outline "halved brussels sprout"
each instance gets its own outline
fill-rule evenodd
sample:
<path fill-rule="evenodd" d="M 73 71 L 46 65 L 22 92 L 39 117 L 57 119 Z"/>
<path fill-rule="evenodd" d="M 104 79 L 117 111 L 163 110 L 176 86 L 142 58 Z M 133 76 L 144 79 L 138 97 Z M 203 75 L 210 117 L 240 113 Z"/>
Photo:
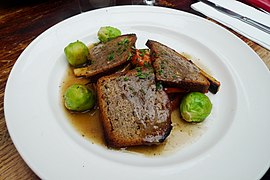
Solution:
<path fill-rule="evenodd" d="M 78 84 L 74 84 L 67 88 L 67 89 L 64 94 L 64 103 L 66 108 L 70 110 L 77 111 L 83 111 L 88 110 L 94 107 L 96 99 L 95 95 L 93 90 L 88 88 L 84 85 Z"/>
<path fill-rule="evenodd" d="M 180 112 L 183 119 L 188 122 L 197 122 L 195 123 L 202 122 L 211 112 L 212 108 L 212 104 L 210 100 L 205 94 L 198 92 L 191 92 L 184 97 L 180 105 Z"/>

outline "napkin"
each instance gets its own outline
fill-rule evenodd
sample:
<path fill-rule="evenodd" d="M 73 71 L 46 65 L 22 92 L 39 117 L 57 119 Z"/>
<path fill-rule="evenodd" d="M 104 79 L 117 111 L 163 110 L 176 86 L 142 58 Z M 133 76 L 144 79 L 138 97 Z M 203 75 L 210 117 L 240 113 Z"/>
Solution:
<path fill-rule="evenodd" d="M 205 15 L 221 23 L 248 38 L 269 50 L 270 50 L 270 34 L 269 34 L 258 29 L 237 19 L 218 11 L 212 7 L 209 6 L 201 2 L 196 3 L 191 5 L 192 9 L 193 9 L 200 12 Z M 267 14 L 252 7 L 238 1 L 232 0 L 208 0 L 244 16 L 249 17 L 249 18 L 266 25 L 270 27 L 270 15 Z"/>
<path fill-rule="evenodd" d="M 270 12 L 270 0 L 239 0 L 245 3 L 249 4 L 257 8 L 262 9 L 268 12 Z"/>

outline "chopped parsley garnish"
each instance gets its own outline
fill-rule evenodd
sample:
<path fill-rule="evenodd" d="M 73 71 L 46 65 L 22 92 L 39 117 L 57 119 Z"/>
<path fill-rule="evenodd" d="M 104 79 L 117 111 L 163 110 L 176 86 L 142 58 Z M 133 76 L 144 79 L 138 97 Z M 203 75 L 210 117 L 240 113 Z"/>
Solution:
<path fill-rule="evenodd" d="M 144 62 L 144 67 L 149 68 L 149 69 L 152 68 L 151 64 L 147 62 Z"/>
<path fill-rule="evenodd" d="M 134 68 L 138 71 L 137 72 L 136 76 L 140 78 L 140 79 L 144 79 L 148 77 L 149 75 L 149 73 L 142 72 L 142 68 L 140 67 L 139 67 Z"/>
<path fill-rule="evenodd" d="M 159 90 L 163 89 L 162 83 L 161 82 L 157 82 L 156 85 L 157 90 Z"/>
<path fill-rule="evenodd" d="M 119 54 L 123 54 L 122 53 L 127 50 L 129 44 L 129 40 L 126 38 L 123 39 L 123 40 L 117 43 L 119 47 L 118 47 L 116 52 Z"/>
<path fill-rule="evenodd" d="M 129 42 L 130 41 L 126 38 L 125 37 L 122 41 L 118 42 L 118 45 L 127 45 Z"/>
<path fill-rule="evenodd" d="M 130 60 L 133 55 L 130 51 L 127 59 L 128 62 Z"/>
<path fill-rule="evenodd" d="M 143 70 L 141 69 L 143 68 L 139 67 L 134 68 L 138 71 L 136 72 L 141 72 Z"/>
<path fill-rule="evenodd" d="M 144 55 L 145 55 L 147 50 L 145 49 L 139 49 L 139 56 L 144 57 Z"/>
<path fill-rule="evenodd" d="M 158 71 L 159 75 L 162 75 L 163 74 L 163 70 L 161 69 Z"/>
<path fill-rule="evenodd" d="M 128 77 L 124 77 L 124 81 L 128 81 L 130 79 Z"/>
<path fill-rule="evenodd" d="M 138 72 L 136 76 L 140 78 L 140 79 L 144 79 L 148 76 L 147 75 L 146 73 Z"/>
<path fill-rule="evenodd" d="M 115 55 L 113 50 L 108 56 L 108 60 L 111 61 L 113 60 Z"/>

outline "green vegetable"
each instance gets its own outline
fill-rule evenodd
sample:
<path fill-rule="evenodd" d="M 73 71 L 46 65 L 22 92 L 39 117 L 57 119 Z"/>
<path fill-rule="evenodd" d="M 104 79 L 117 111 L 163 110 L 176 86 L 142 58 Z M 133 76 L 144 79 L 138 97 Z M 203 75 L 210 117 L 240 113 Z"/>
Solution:
<path fill-rule="evenodd" d="M 212 104 L 210 100 L 205 94 L 198 92 L 191 92 L 184 97 L 180 105 L 180 111 L 182 118 L 188 122 L 197 122 L 195 123 L 202 122 L 211 112 L 212 108 Z"/>
<path fill-rule="evenodd" d="M 106 42 L 121 35 L 121 31 L 119 29 L 109 26 L 104 26 L 106 27 L 101 27 L 98 32 L 98 39 L 102 42 Z"/>
<path fill-rule="evenodd" d="M 66 56 L 69 63 L 70 64 L 75 67 L 83 64 L 87 62 L 88 60 L 89 51 L 86 45 L 80 41 L 76 40 L 78 41 L 71 43 L 67 46 L 65 47 L 64 51 Z"/>
<path fill-rule="evenodd" d="M 93 90 L 88 88 L 85 85 L 75 84 L 67 88 L 67 89 L 64 94 L 64 103 L 66 108 L 70 110 L 77 111 L 83 111 L 91 109 L 95 104 L 96 99 Z"/>

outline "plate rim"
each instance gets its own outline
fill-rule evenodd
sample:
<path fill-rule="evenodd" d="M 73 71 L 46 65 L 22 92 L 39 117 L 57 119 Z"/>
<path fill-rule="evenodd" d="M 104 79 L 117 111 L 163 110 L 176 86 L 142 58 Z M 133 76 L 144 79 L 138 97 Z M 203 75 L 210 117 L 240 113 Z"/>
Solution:
<path fill-rule="evenodd" d="M 45 31 L 32 41 L 18 58 L 12 69 L 6 85 L 5 92 L 10 88 L 10 83 L 14 77 L 13 76 L 14 71 L 16 70 L 16 66 L 20 63 L 22 58 L 24 55 L 24 53 L 38 42 L 40 41 L 40 39 L 52 30 L 58 26 L 63 23 L 68 23 L 71 19 L 75 19 L 86 14 L 91 14 L 92 12 L 108 10 L 112 9 L 125 8 L 139 9 L 141 8 L 146 9 L 151 8 L 156 9 L 160 9 L 168 11 L 172 11 L 177 13 L 178 15 L 179 11 L 179 10 L 173 10 L 168 8 L 158 7 L 148 7 L 142 6 L 136 5 L 138 6 L 130 5 L 127 5 L 123 6 L 118 6 L 103 8 L 90 11 L 76 15 L 58 23 Z M 7 110 L 6 109 L 6 105 L 5 105 L 8 100 L 6 95 L 5 94 L 4 101 L 4 113 L 5 111 L 6 122 L 12 141 L 15 142 L 13 138 L 15 137 L 15 136 L 10 128 L 11 128 L 10 123 L 9 125 L 8 115 L 6 115 Z M 15 146 L 18 151 L 28 165 L 36 174 L 41 176 L 42 177 L 46 177 L 41 174 L 39 174 L 38 170 L 34 170 L 37 169 L 31 165 L 33 164 L 29 163 L 28 164 L 27 158 L 22 155 L 20 151 L 21 146 L 17 148 L 18 144 L 14 143 Z M 208 23 L 212 23 L 201 17 L 185 12 L 180 11 L 183 14 L 187 16 L 192 16 L 196 18 L 198 18 Z M 260 59 L 258 55 L 247 45 L 243 42 L 242 43 L 247 47 Z M 241 39 L 229 31 L 225 31 L 232 35 L 240 40 Z M 267 67 L 262 61 L 261 64 L 263 64 L 266 69 Z M 220 28 L 219 26 L 214 23 L 212 24 Z M 268 167 L 269 169 L 269 164 Z"/>

